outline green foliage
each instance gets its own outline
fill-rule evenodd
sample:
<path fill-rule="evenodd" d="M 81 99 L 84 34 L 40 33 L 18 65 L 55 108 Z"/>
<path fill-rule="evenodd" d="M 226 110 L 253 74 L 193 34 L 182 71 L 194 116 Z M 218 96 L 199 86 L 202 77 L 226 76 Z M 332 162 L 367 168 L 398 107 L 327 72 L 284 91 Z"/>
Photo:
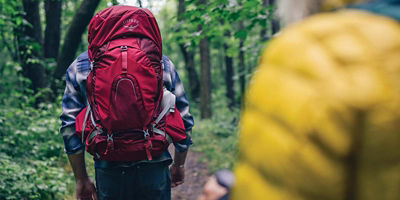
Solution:
<path fill-rule="evenodd" d="M 67 191 L 67 184 L 71 184 L 71 176 L 64 171 L 65 160 L 61 138 L 58 133 L 59 122 L 57 120 L 60 109 L 51 104 L 47 105 L 40 105 L 38 110 L 34 108 L 29 103 L 25 102 L 25 105 L 21 103 L 18 107 L 0 106 L 0 153 L 0 186 L 0 199 L 57 199 Z"/>
<path fill-rule="evenodd" d="M 34 104 L 37 98 L 41 98 L 41 94 L 46 92 L 45 91 L 34 94 L 32 90 L 28 89 L 31 82 L 21 76 L 19 64 L 9 61 L 0 66 L 0 91 L 0 186 L 0 199 L 62 199 L 68 188 L 72 183 L 72 176 L 63 169 L 66 164 L 62 140 L 58 132 L 59 124 L 58 116 L 61 111 L 59 104 Z M 61 98 L 56 100 L 61 103 Z"/>
<path fill-rule="evenodd" d="M 13 59 L 15 59 L 18 57 L 17 40 L 15 32 L 17 28 L 28 24 L 28 22 L 22 18 L 23 12 L 21 6 L 21 1 L 14 1 L 0 0 L 0 39 L 1 37 L 0 44 L 0 54 L 5 48 Z"/>
<path fill-rule="evenodd" d="M 57 113 L 61 113 L 60 109 L 54 108 L 52 104 L 46 105 L 42 104 L 39 109 L 35 109 L 29 106 L 21 106 L 21 108 L 9 107 L 1 108 L 1 112 L 0 116 L 2 120 L 0 130 L 1 137 L 2 142 L 1 147 L 3 152 L 10 156 L 23 157 L 28 157 L 41 160 L 45 160 L 48 158 L 61 156 L 59 151 L 63 149 L 63 145 L 60 142 L 61 139 L 58 134 L 59 123 Z M 18 145 L 18 149 L 14 147 Z"/>
<path fill-rule="evenodd" d="M 207 1 L 207 3 L 202 3 L 198 0 L 185 1 L 187 2 L 185 4 L 187 8 L 183 16 L 185 21 L 181 21 L 174 27 L 178 32 L 176 35 L 177 39 L 183 39 L 187 41 L 192 41 L 192 45 L 197 45 L 201 38 L 206 37 L 217 40 L 223 39 L 227 31 L 232 32 L 235 38 L 245 40 L 252 31 L 256 25 L 260 26 L 264 28 L 267 26 L 266 20 L 271 17 L 270 7 L 262 6 L 262 1 L 258 0 L 235 1 L 221 0 L 215 0 Z M 238 27 L 239 23 L 243 23 L 244 27 Z"/>
<path fill-rule="evenodd" d="M 237 145 L 238 133 L 237 126 L 239 115 L 239 109 L 229 110 L 227 104 L 227 99 L 222 99 L 214 104 L 213 105 L 213 116 L 211 119 L 201 120 L 200 117 L 195 118 L 195 126 L 192 133 L 192 139 L 194 143 L 192 147 L 196 151 L 203 153 L 205 155 L 201 159 L 201 161 L 206 163 L 210 172 L 214 172 L 219 169 L 232 169 L 237 155 Z M 198 109 L 191 109 L 195 116 L 199 116 Z"/>
<path fill-rule="evenodd" d="M 60 168 L 54 165 L 56 159 L 50 159 L 47 161 L 29 160 L 28 162 L 16 161 L 16 159 L 4 154 L 0 154 L 0 199 L 57 199 L 61 198 L 60 194 L 65 193 L 67 188 L 67 184 L 69 183 L 68 178 L 62 168 Z"/>
<path fill-rule="evenodd" d="M 199 67 L 200 59 L 198 55 L 198 45 L 200 40 L 205 37 L 209 38 L 210 42 L 210 51 L 212 82 L 212 89 L 213 93 L 220 93 L 219 91 L 225 89 L 226 83 L 224 82 L 226 73 L 225 68 L 225 55 L 233 58 L 234 72 L 234 78 L 235 104 L 239 106 L 241 97 L 239 88 L 237 84 L 240 76 L 244 75 L 246 82 L 250 78 L 254 68 L 258 64 L 261 50 L 266 45 L 261 36 L 261 30 L 265 30 L 268 34 L 270 27 L 268 22 L 272 17 L 273 6 L 263 6 L 262 0 L 210 0 L 199 3 L 201 0 L 189 0 L 185 2 L 185 11 L 179 19 L 176 15 L 176 1 L 169 1 L 157 18 L 162 29 L 163 37 L 163 51 L 175 64 L 188 92 L 190 87 L 187 80 L 187 75 L 184 70 L 185 64 L 182 56 L 178 44 L 182 44 L 195 52 L 195 58 L 196 70 L 199 74 Z M 240 50 L 244 51 L 244 66 L 239 66 L 239 55 Z M 243 45 L 239 45 L 242 41 Z"/>

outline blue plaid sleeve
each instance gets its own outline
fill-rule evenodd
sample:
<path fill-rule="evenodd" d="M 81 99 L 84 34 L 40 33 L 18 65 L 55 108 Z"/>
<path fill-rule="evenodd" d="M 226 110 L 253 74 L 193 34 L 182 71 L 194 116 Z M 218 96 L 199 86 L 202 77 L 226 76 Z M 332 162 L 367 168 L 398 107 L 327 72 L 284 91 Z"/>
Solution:
<path fill-rule="evenodd" d="M 89 63 L 86 52 L 84 52 L 70 65 L 66 72 L 66 85 L 62 102 L 62 113 L 60 117 L 61 121 L 60 134 L 62 135 L 64 142 L 65 152 L 68 154 L 76 154 L 82 152 L 84 148 L 84 146 L 75 131 L 75 119 L 76 117 L 86 105 L 86 98 L 85 83 L 87 76 L 89 72 Z"/>
<path fill-rule="evenodd" d="M 163 56 L 162 60 L 163 66 L 163 72 L 164 86 L 176 96 L 176 106 L 180 113 L 184 122 L 185 127 L 187 134 L 186 140 L 178 143 L 174 143 L 176 150 L 180 152 L 186 151 L 192 143 L 191 136 L 191 130 L 194 125 L 194 121 L 193 117 L 189 112 L 189 102 L 184 89 L 183 85 L 175 68 L 174 64 L 170 61 L 168 57 Z"/>

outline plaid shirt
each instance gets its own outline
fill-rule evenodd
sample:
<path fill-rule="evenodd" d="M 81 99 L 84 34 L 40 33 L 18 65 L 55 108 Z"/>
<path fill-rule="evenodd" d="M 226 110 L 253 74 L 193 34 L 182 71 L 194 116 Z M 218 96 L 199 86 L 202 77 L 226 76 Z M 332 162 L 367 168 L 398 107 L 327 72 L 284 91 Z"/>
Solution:
<path fill-rule="evenodd" d="M 87 104 L 86 89 L 86 80 L 90 70 L 90 65 L 87 50 L 84 53 L 80 54 L 74 62 L 68 67 L 66 74 L 66 86 L 62 102 L 62 107 L 63 111 L 60 117 L 62 123 L 61 125 L 60 132 L 63 138 L 65 146 L 65 152 L 68 154 L 74 154 L 82 152 L 84 148 L 84 144 L 82 144 L 81 140 L 77 135 L 75 131 L 75 118 Z M 163 56 L 162 59 L 164 86 L 176 96 L 176 107 L 181 113 L 187 133 L 187 140 L 179 143 L 174 143 L 176 149 L 180 152 L 187 150 L 192 143 L 190 136 L 190 132 L 194 124 L 193 118 L 189 112 L 189 102 L 184 91 L 183 84 L 182 84 L 173 64 L 168 57 Z"/>

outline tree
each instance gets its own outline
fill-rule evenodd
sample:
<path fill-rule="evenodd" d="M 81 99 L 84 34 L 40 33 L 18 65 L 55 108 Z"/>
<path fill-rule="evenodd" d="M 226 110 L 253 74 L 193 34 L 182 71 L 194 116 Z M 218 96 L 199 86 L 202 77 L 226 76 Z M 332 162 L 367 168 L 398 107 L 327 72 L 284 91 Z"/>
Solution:
<path fill-rule="evenodd" d="M 209 39 L 207 36 L 203 36 L 200 40 L 199 44 L 200 56 L 201 73 L 200 80 L 201 84 L 200 91 L 200 110 L 201 118 L 205 119 L 206 118 L 211 118 L 212 115 L 211 110 L 211 80 L 210 57 L 210 50 Z M 199 0 L 196 6 L 197 6 L 199 10 L 204 10 L 199 6 L 204 6 L 207 2 L 207 0 Z M 201 31 L 205 31 L 203 29 L 204 26 L 200 24 L 197 28 Z"/>
<path fill-rule="evenodd" d="M 280 23 L 276 16 L 274 14 L 274 10 L 271 10 L 273 11 L 269 11 L 272 13 L 272 17 L 270 21 L 271 21 L 271 35 L 275 34 L 276 33 L 280 30 Z M 268 3 L 270 7 L 271 8 L 275 8 L 276 6 L 275 0 L 267 0 L 269 1 Z"/>
<path fill-rule="evenodd" d="M 52 58 L 57 59 L 59 50 L 60 40 L 60 23 L 61 25 L 62 1 L 60 0 L 45 0 L 46 25 L 45 36 L 43 54 L 45 58 Z"/>
<path fill-rule="evenodd" d="M 23 75 L 31 80 L 31 87 L 34 91 L 38 91 L 41 88 L 45 88 L 47 85 L 47 80 L 45 70 L 43 66 L 40 61 L 41 57 L 42 35 L 42 30 L 40 21 L 39 4 L 39 0 L 23 0 L 23 8 L 25 13 L 24 18 L 29 24 L 25 24 L 17 31 L 18 37 L 18 45 L 20 61 L 23 69 Z"/>
<path fill-rule="evenodd" d="M 267 30 L 268 32 L 268 27 L 266 26 L 262 28 L 260 34 L 261 40 L 264 41 L 268 40 L 268 35 Z M 269 1 L 274 1 L 272 0 L 262 0 L 262 5 L 265 7 L 269 5 Z"/>
<path fill-rule="evenodd" d="M 57 66 L 54 72 L 54 78 L 59 79 L 64 75 L 66 70 L 73 60 L 74 60 L 77 49 L 81 41 L 81 37 L 94 14 L 95 11 L 100 1 L 101 0 L 83 0 L 79 8 L 76 12 L 74 16 L 71 24 L 67 31 L 61 51 L 57 62 Z"/>
<path fill-rule="evenodd" d="M 182 39 L 182 37 L 179 37 L 178 40 L 180 49 L 184 58 L 185 64 L 185 68 L 187 72 L 189 81 L 189 85 L 190 97 L 193 99 L 197 99 L 199 96 L 200 89 L 200 85 L 197 73 L 195 68 L 194 57 L 195 54 L 193 50 L 189 49 L 188 47 Z M 184 0 L 179 0 L 178 5 L 178 10 L 177 14 L 178 18 L 178 23 L 183 23 L 184 21 L 183 15 L 185 11 L 185 5 Z"/>
<path fill-rule="evenodd" d="M 209 42 L 207 37 L 206 37 L 202 39 L 201 38 L 199 47 L 200 49 L 200 53 L 201 73 L 201 77 L 200 98 L 200 104 L 201 118 L 210 118 L 212 114 L 211 111 L 211 80 L 210 61 L 210 57 Z"/>
<path fill-rule="evenodd" d="M 225 59 L 225 66 L 226 72 L 225 72 L 226 92 L 226 97 L 228 98 L 229 102 L 228 104 L 231 109 L 233 108 L 235 102 L 234 83 L 233 79 L 234 73 L 233 61 L 233 57 L 229 55 L 228 51 L 229 47 L 227 43 L 227 42 L 224 43 Z M 230 30 L 229 32 L 228 30 L 224 36 L 230 38 L 231 36 Z"/>
<path fill-rule="evenodd" d="M 29 36 L 33 39 L 40 44 L 42 44 L 42 29 L 40 21 L 39 2 L 40 4 L 39 0 L 23 0 L 23 6 L 25 14 L 24 17 L 30 24 L 30 26 L 24 27 L 24 33 Z"/>
<path fill-rule="evenodd" d="M 216 83 L 214 92 L 222 88 L 226 89 L 225 93 L 229 100 L 229 107 L 235 106 L 235 95 L 234 84 L 236 80 L 234 64 L 237 63 L 239 72 L 237 75 L 240 86 L 240 93 L 242 97 L 245 92 L 246 79 L 251 72 L 253 63 L 256 63 L 259 57 L 259 52 L 263 46 L 259 36 L 262 27 L 269 32 L 266 27 L 268 15 L 269 6 L 262 6 L 262 0 L 238 0 L 234 1 L 218 0 L 204 0 L 188 1 L 178 0 L 178 25 L 172 26 L 175 31 L 174 36 L 178 43 L 200 49 L 200 61 L 201 65 L 200 82 L 200 108 L 203 116 L 211 116 L 206 109 L 210 108 L 211 96 L 211 86 L 207 84 Z M 226 55 L 220 59 L 213 55 L 210 61 L 210 50 L 222 48 Z M 211 72 L 209 62 L 221 64 L 216 66 L 225 66 L 225 69 L 217 70 Z M 218 81 L 212 81 L 212 78 L 225 77 L 225 85 Z M 179 46 L 185 58 L 185 51 L 189 49 Z M 194 79 L 189 76 L 189 82 L 192 87 Z M 190 54 L 184 59 L 190 58 Z M 213 76 L 207 80 L 207 76 Z M 182 21 L 181 16 L 184 18 Z"/>
<path fill-rule="evenodd" d="M 244 39 L 242 38 L 240 38 L 239 49 L 239 79 L 240 91 L 241 99 L 242 101 L 245 94 L 246 81 L 245 78 L 246 72 L 245 59 L 244 44 Z M 243 22 L 240 22 L 239 25 L 239 29 L 243 29 L 244 27 Z"/>
<path fill-rule="evenodd" d="M 273 35 L 278 32 L 280 28 L 280 24 L 279 21 L 275 15 L 274 12 L 276 5 L 275 0 L 263 0 L 263 6 L 267 8 L 268 8 L 267 19 L 268 19 L 265 27 L 262 29 L 260 34 L 262 41 L 267 41 Z M 270 30 L 270 34 L 268 34 L 268 27 Z"/>

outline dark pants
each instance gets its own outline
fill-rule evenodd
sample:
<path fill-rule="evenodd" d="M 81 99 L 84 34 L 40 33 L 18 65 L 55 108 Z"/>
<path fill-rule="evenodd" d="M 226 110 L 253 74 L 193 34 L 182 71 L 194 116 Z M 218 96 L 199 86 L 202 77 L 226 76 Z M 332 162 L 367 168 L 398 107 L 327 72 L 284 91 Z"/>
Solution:
<path fill-rule="evenodd" d="M 96 183 L 98 199 L 102 200 L 171 200 L 171 185 L 170 174 L 167 163 L 143 163 L 132 167 L 108 168 L 96 168 Z"/>

